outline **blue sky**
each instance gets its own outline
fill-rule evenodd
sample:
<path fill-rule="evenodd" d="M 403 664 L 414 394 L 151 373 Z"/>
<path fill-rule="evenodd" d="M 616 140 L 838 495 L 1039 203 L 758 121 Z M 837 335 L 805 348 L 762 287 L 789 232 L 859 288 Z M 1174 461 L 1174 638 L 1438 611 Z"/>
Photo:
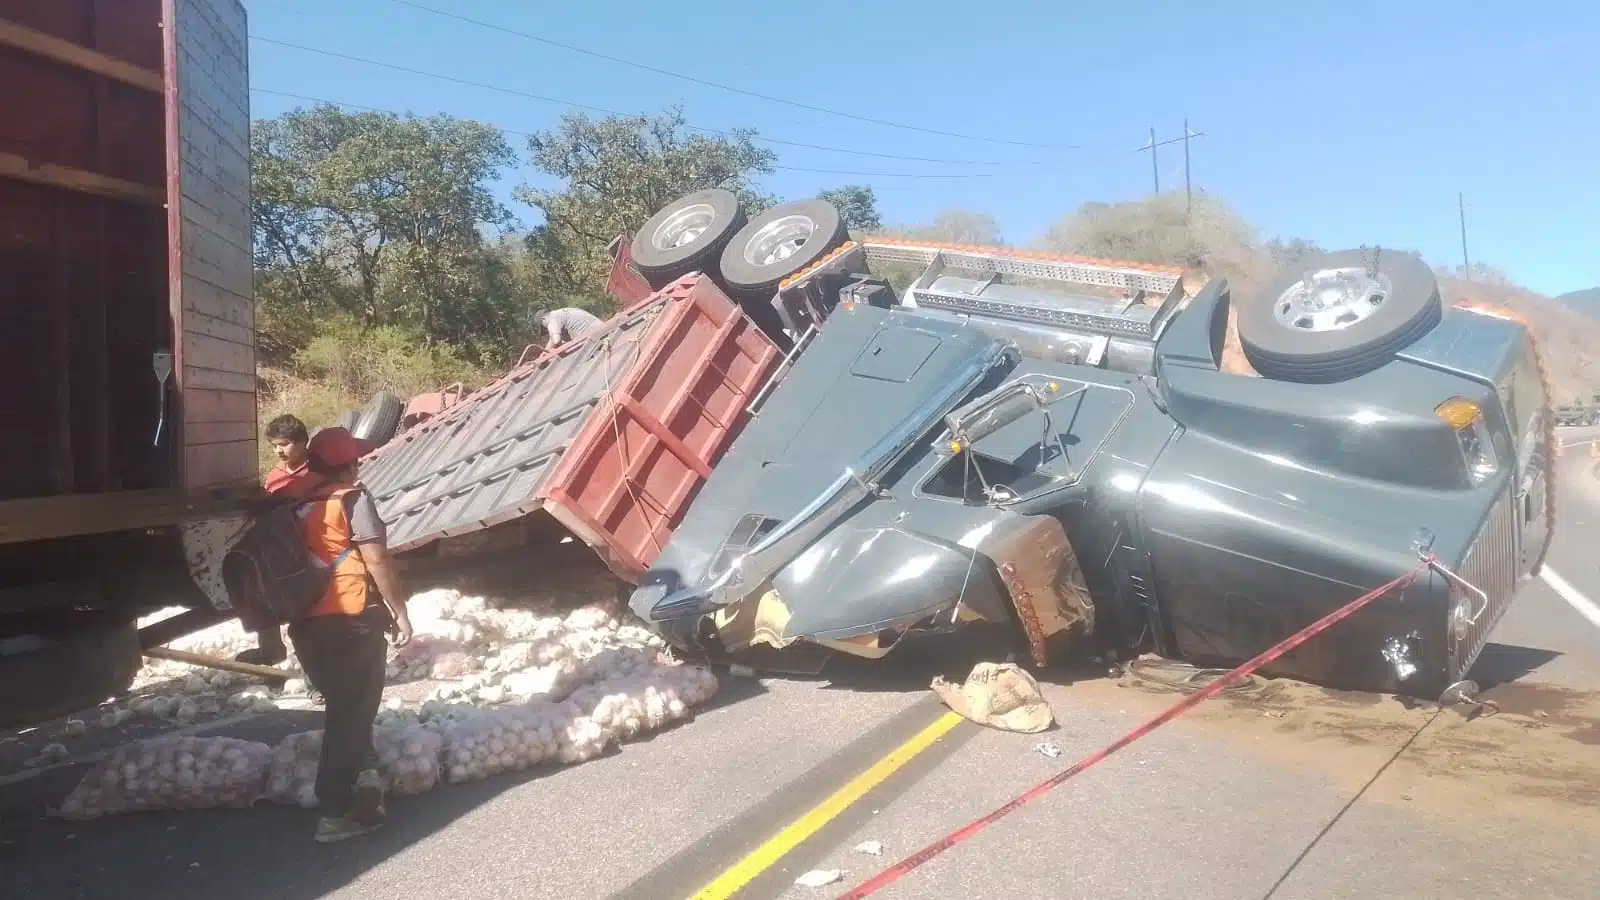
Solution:
<path fill-rule="evenodd" d="M 1436 264 L 1461 262 L 1456 192 L 1465 193 L 1471 259 L 1501 267 L 1532 289 L 1554 294 L 1600 284 L 1600 14 L 1600 4 L 1572 2 L 1453 3 L 1416 0 L 1317 2 L 1121 0 L 1103 4 L 1009 0 L 980 4 L 942 0 L 755 2 L 415 0 L 421 4 L 634 61 L 807 104 L 929 129 L 1017 142 L 976 141 L 854 121 L 629 68 L 383 0 L 247 0 L 252 34 L 602 108 L 647 113 L 681 102 L 691 123 L 708 128 L 754 127 L 768 138 L 870 151 L 875 157 L 775 145 L 783 170 L 765 180 L 768 190 L 787 200 L 843 183 L 873 184 L 887 220 L 916 223 L 952 205 L 993 214 L 1010 242 L 1027 241 L 1086 200 L 1133 200 L 1151 192 L 1150 156 L 1134 152 L 1155 125 L 1159 140 L 1181 135 L 1183 119 L 1208 136 L 1193 141 L 1194 184 L 1226 199 L 1266 235 L 1305 236 L 1331 248 L 1371 244 L 1418 249 Z M 252 41 L 253 114 L 268 118 L 302 103 L 267 90 L 422 114 L 447 112 L 528 133 L 554 125 L 562 106 Z M 1182 148 L 1173 144 L 1159 156 L 1163 190 L 1183 184 Z M 503 185 L 505 195 L 529 175 L 518 172 Z M 838 176 L 798 168 L 870 173 Z"/>

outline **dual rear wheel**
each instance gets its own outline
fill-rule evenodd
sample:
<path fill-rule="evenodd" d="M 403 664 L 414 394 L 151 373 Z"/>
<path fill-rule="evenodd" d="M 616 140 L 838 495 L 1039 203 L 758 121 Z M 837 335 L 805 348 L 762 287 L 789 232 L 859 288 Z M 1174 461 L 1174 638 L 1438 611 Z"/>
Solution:
<path fill-rule="evenodd" d="M 708 189 L 687 194 L 655 213 L 636 234 L 630 247 L 633 266 L 657 290 L 692 272 L 703 272 L 720 285 L 764 331 L 776 336 L 782 332 L 779 318 L 771 303 L 780 282 L 827 256 L 850 238 L 838 209 L 825 200 L 811 199 L 777 205 L 748 219 L 736 194 L 722 189 Z"/>

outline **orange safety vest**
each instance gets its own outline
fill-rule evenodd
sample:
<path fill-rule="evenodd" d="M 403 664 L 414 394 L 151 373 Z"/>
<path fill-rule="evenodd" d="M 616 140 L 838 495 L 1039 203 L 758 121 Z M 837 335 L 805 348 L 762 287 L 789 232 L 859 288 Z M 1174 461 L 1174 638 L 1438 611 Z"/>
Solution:
<path fill-rule="evenodd" d="M 299 526 L 301 539 L 309 552 L 324 565 L 332 564 L 344 553 L 344 559 L 338 563 L 325 593 L 307 613 L 307 617 L 334 615 L 357 615 L 366 608 L 368 597 L 368 569 L 359 552 L 345 552 L 354 550 L 351 524 L 345 510 L 344 498 L 358 488 L 328 484 L 315 491 L 301 508 Z"/>

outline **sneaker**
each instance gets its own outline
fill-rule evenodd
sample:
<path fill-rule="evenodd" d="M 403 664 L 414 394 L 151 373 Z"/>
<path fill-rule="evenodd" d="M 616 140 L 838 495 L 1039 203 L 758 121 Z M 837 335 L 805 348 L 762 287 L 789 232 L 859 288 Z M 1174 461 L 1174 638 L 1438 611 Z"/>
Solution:
<path fill-rule="evenodd" d="M 317 843 L 334 843 L 370 834 L 383 826 L 381 822 L 365 824 L 353 820 L 347 817 L 321 817 L 318 821 L 314 837 Z"/>
<path fill-rule="evenodd" d="M 236 655 L 235 660 L 243 663 L 266 666 L 274 666 L 288 658 L 286 648 L 257 647 L 246 650 Z"/>
<path fill-rule="evenodd" d="M 349 808 L 344 818 L 357 823 L 378 825 L 384 821 L 387 814 L 385 792 L 381 777 L 377 771 L 369 768 L 359 773 Z"/>

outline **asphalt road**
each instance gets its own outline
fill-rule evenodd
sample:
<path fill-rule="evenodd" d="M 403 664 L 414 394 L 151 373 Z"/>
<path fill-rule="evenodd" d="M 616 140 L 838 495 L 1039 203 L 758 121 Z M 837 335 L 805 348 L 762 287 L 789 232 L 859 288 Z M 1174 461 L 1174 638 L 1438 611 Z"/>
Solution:
<path fill-rule="evenodd" d="M 1493 634 L 1493 642 L 1480 663 L 1478 675 L 1488 672 L 1494 680 L 1517 675 L 1524 667 L 1532 680 L 1600 690 L 1600 623 L 1594 623 L 1555 590 L 1543 577 L 1527 587 Z M 1546 560 L 1547 569 L 1582 593 L 1592 610 L 1600 601 L 1600 500 L 1600 482 L 1595 476 L 1600 460 L 1589 454 L 1600 449 L 1600 427 L 1558 429 L 1558 440 L 1566 447 L 1558 459 L 1557 537 Z"/>
<path fill-rule="evenodd" d="M 1600 891 L 1600 629 L 1542 580 L 1524 591 L 1474 673 L 1501 707 L 1479 718 L 1412 708 L 1391 698 L 1343 695 L 1301 687 L 1210 702 L 973 837 L 882 892 L 884 897 L 1323 898 L 1330 896 L 1588 898 Z M 8 897 L 310 900 L 314 898 L 687 897 L 941 713 L 924 688 L 932 669 L 915 659 L 893 667 L 852 667 L 823 680 L 729 678 L 716 705 L 686 725 L 582 766 L 440 790 L 394 803 L 392 826 L 364 841 L 326 848 L 311 843 L 312 814 L 283 808 L 134 815 L 75 825 L 41 820 L 40 811 L 65 793 L 82 770 L 60 769 L 0 788 L 0 866 Z M 1086 677 L 1045 686 L 1059 725 L 1044 735 L 1014 735 L 961 724 L 753 881 L 742 897 L 830 897 L 1048 777 L 1176 699 L 1148 686 Z M 1584 445 L 1562 456 L 1558 535 L 1549 566 L 1582 595 L 1600 598 L 1600 557 L 1591 550 L 1600 521 L 1600 490 Z M 229 733 L 271 735 L 300 725 L 277 717 L 235 725 Z M 814 868 L 842 870 L 840 880 L 821 889 L 794 886 L 797 875 Z M 883 843 L 882 857 L 853 849 L 864 840 Z M 960 672 L 970 660 L 943 658 L 942 667 Z M 1563 435 L 1570 442 L 1600 435 L 1590 429 Z"/>

